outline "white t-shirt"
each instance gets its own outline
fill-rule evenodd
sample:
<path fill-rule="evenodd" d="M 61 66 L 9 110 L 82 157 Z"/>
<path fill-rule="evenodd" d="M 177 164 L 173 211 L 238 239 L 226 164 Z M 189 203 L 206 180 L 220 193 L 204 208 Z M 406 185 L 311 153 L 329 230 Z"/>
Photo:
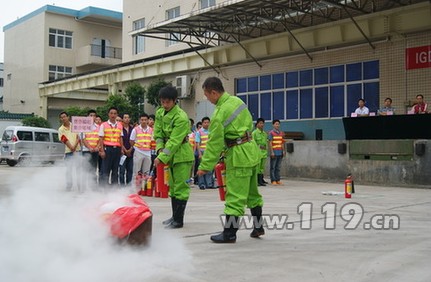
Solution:
<path fill-rule="evenodd" d="M 367 115 L 369 114 L 369 110 L 368 108 L 364 106 L 363 108 L 358 107 L 355 111 L 356 114 L 361 115 Z"/>
<path fill-rule="evenodd" d="M 151 150 L 146 150 L 148 151 L 142 150 L 134 146 L 135 151 L 147 156 L 151 157 Z M 130 138 L 131 141 L 135 141 L 137 136 L 136 129 L 134 128 L 131 133 Z M 150 129 L 150 128 L 148 125 L 145 130 L 139 124 L 139 128 L 141 128 L 144 134 L 145 133 L 149 133 Z"/>

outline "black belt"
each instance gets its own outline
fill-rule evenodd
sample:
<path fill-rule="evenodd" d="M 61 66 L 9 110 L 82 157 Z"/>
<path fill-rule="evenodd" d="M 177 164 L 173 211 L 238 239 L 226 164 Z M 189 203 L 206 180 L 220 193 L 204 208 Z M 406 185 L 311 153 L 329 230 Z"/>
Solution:
<path fill-rule="evenodd" d="M 116 149 L 117 148 L 121 148 L 121 146 L 116 146 L 104 145 L 105 148 L 111 148 Z"/>
<path fill-rule="evenodd" d="M 252 139 L 249 133 L 246 133 L 245 135 L 236 139 L 225 139 L 226 146 L 229 148 L 251 141 Z"/>

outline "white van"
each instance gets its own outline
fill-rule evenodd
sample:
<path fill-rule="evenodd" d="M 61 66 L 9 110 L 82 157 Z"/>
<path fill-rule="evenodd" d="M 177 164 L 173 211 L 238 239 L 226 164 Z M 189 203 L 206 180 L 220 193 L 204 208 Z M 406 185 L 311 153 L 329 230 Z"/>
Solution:
<path fill-rule="evenodd" d="M 59 139 L 57 130 L 53 129 L 35 127 L 19 126 L 8 126 L 4 131 L 0 145 L 1 146 L 0 155 L 1 159 L 5 159 L 9 166 L 15 166 L 18 162 L 24 165 L 32 162 L 49 162 L 53 163 L 57 160 L 63 159 L 65 150 L 65 146 Z"/>

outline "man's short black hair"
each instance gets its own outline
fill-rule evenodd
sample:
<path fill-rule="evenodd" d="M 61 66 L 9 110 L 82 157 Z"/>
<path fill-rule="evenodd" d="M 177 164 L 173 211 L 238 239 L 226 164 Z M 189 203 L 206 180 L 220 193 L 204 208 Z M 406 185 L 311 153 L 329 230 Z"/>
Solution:
<path fill-rule="evenodd" d="M 112 107 L 109 108 L 107 112 L 108 114 L 111 110 L 115 110 L 117 113 L 118 115 L 118 111 L 119 112 L 117 107 L 112 106 Z"/>
<path fill-rule="evenodd" d="M 145 118 L 149 119 L 149 115 L 145 113 L 144 113 L 140 115 L 140 118 L 147 117 Z"/>
<path fill-rule="evenodd" d="M 100 118 L 102 121 L 102 117 L 100 115 L 96 115 L 96 118 Z"/>
<path fill-rule="evenodd" d="M 178 92 L 175 87 L 171 86 L 165 86 L 159 90 L 159 99 L 166 99 L 174 101 L 176 101 L 178 97 Z"/>
<path fill-rule="evenodd" d="M 149 119 L 151 119 L 155 120 L 155 115 L 154 114 L 150 114 L 149 117 Z"/>
<path fill-rule="evenodd" d="M 365 100 L 361 98 L 357 100 L 359 101 L 357 102 L 362 101 L 365 103 Z"/>
<path fill-rule="evenodd" d="M 69 116 L 69 115 L 66 111 L 62 111 L 59 115 L 60 118 L 61 116 L 61 115 L 65 114 L 68 118 Z"/>
<path fill-rule="evenodd" d="M 119 116 L 123 119 L 124 117 L 124 115 L 128 115 L 130 119 L 130 114 L 128 113 L 124 113 Z"/>
<path fill-rule="evenodd" d="M 256 122 L 257 123 L 261 122 L 265 123 L 265 120 L 262 118 L 258 118 Z"/>
<path fill-rule="evenodd" d="M 191 118 L 189 118 L 189 120 L 193 126 L 194 123 L 194 120 Z"/>
<path fill-rule="evenodd" d="M 275 124 L 276 122 L 280 123 L 280 120 L 276 119 L 275 118 L 272 122 L 272 124 Z"/>
<path fill-rule="evenodd" d="M 93 113 L 97 115 L 96 111 L 94 109 L 90 109 L 89 111 L 88 109 L 87 116 L 88 116 Z"/>
<path fill-rule="evenodd" d="M 223 85 L 221 81 L 218 77 L 210 77 L 206 79 L 202 85 L 202 89 L 207 91 L 211 91 L 213 90 L 220 93 L 224 93 L 225 91 Z"/>
<path fill-rule="evenodd" d="M 391 103 L 392 103 L 392 99 L 388 97 L 383 101 L 389 100 L 390 102 Z"/>
<path fill-rule="evenodd" d="M 203 117 L 201 121 L 202 123 L 207 120 L 210 121 L 210 118 L 206 116 L 207 117 Z"/>

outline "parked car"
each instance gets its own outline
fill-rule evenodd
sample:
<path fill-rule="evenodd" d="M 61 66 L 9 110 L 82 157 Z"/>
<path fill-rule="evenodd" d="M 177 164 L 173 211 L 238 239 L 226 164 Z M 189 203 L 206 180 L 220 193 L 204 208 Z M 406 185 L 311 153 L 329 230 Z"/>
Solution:
<path fill-rule="evenodd" d="M 9 166 L 14 166 L 19 163 L 24 165 L 33 162 L 41 162 L 39 163 L 49 162 L 53 163 L 57 160 L 63 159 L 64 155 L 65 145 L 58 139 L 58 130 L 37 127 L 17 126 L 8 126 L 4 131 L 0 144 L 1 148 L 0 153 L 0 158 L 5 160 Z"/>

